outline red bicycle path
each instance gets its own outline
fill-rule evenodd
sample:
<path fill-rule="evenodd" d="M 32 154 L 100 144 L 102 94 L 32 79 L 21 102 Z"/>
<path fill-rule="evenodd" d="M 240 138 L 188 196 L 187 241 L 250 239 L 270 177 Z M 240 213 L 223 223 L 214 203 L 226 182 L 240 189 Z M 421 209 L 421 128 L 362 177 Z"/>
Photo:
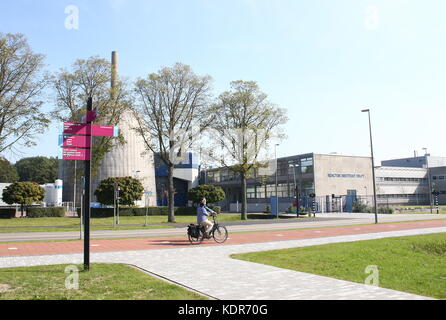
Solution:
<path fill-rule="evenodd" d="M 276 241 L 304 239 L 348 235 L 383 232 L 440 227 L 446 227 L 446 220 L 434 220 L 430 221 L 400 222 L 394 223 L 363 225 L 356 225 L 337 227 L 329 227 L 305 229 L 266 231 L 260 231 L 245 233 L 230 233 L 227 241 L 223 244 L 218 244 L 212 239 L 203 241 L 199 246 L 221 245 L 228 245 Z M 91 252 L 129 251 L 138 250 L 160 249 L 198 246 L 197 244 L 192 244 L 187 240 L 186 227 L 184 236 L 163 237 L 102 240 L 90 240 Z M 79 253 L 83 253 L 83 240 L 78 240 L 74 241 L 34 242 L 0 243 L 0 257 L 16 256 L 45 255 Z"/>

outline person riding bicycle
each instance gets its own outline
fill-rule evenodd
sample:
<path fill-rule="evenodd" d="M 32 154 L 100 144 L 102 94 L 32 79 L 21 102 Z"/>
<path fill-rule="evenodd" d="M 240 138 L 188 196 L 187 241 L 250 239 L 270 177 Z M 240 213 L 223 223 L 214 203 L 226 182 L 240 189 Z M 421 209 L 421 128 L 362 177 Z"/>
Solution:
<path fill-rule="evenodd" d="M 197 208 L 197 223 L 200 225 L 205 227 L 205 231 L 204 236 L 207 237 L 209 232 L 212 230 L 213 224 L 208 218 L 211 214 L 212 215 L 218 214 L 217 213 L 206 206 L 206 198 L 203 198 Z"/>

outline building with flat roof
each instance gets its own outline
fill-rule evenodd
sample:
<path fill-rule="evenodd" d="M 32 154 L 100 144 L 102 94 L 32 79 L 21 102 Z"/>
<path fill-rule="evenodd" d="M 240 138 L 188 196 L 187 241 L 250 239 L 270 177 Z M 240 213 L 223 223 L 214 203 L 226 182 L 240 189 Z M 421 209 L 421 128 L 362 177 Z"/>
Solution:
<path fill-rule="evenodd" d="M 429 195 L 428 172 L 427 168 L 386 166 L 375 167 L 376 184 L 377 188 L 377 201 L 378 205 L 425 205 L 429 204 Z"/>
<path fill-rule="evenodd" d="M 277 159 L 277 193 L 279 200 L 279 211 L 283 212 L 295 207 L 297 203 L 307 209 L 313 205 L 313 198 L 316 203 L 316 209 L 321 212 L 340 211 L 351 211 L 353 202 L 358 201 L 373 205 L 373 187 L 371 157 L 354 156 L 334 154 L 323 154 L 309 153 Z M 381 166 L 375 167 L 375 173 L 377 200 L 377 206 L 408 205 L 430 205 L 430 191 L 439 189 L 438 204 L 446 204 L 446 166 L 438 166 L 446 162 L 445 157 L 434 157 L 427 156 L 383 161 Z M 247 180 L 247 188 L 248 212 L 264 212 L 271 204 L 271 197 L 276 196 L 276 179 L 275 160 L 271 160 L 272 168 L 267 175 L 262 174 L 263 169 L 254 169 Z M 216 185 L 222 187 L 226 194 L 226 199 L 219 203 L 223 211 L 239 212 L 241 208 L 241 185 L 240 176 L 226 168 L 215 168 L 202 172 L 201 183 Z M 425 164 L 430 164 L 429 170 Z M 429 178 L 432 183 L 429 188 Z M 309 197 L 314 194 L 314 198 Z"/>
<path fill-rule="evenodd" d="M 338 197 L 344 196 L 344 205 L 352 206 L 352 200 L 358 196 L 366 196 L 367 190 L 373 190 L 371 157 L 351 156 L 332 154 L 321 154 L 309 153 L 277 159 L 277 193 L 279 200 L 279 211 L 288 211 L 298 202 L 300 206 L 308 207 L 312 201 L 311 195 L 314 194 L 320 211 L 332 211 L 334 203 L 338 204 Z M 263 168 L 254 169 L 247 181 L 248 212 L 264 212 L 270 204 L 271 197 L 276 195 L 276 178 L 275 161 L 270 161 L 272 169 L 265 175 Z M 222 187 L 226 194 L 226 199 L 219 203 L 223 211 L 236 212 L 240 210 L 241 196 L 241 187 L 240 176 L 226 168 L 208 169 L 203 179 L 206 183 Z"/>
<path fill-rule="evenodd" d="M 431 156 L 429 153 L 423 156 L 419 156 L 415 155 L 414 157 L 405 158 L 381 161 L 381 166 L 392 167 L 402 167 L 423 168 L 446 167 L 446 157 Z"/>

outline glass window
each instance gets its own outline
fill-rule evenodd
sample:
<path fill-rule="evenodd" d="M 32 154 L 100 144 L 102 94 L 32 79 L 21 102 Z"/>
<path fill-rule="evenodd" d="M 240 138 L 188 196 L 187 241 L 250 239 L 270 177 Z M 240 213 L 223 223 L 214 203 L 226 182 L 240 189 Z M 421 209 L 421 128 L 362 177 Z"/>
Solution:
<path fill-rule="evenodd" d="M 305 158 L 301 159 L 301 172 L 304 173 L 313 173 L 313 158 Z"/>

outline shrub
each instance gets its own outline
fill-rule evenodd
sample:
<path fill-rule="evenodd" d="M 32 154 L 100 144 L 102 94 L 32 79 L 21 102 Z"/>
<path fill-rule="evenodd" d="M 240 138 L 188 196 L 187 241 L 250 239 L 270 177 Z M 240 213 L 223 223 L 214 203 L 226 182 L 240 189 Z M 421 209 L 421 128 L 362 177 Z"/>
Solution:
<path fill-rule="evenodd" d="M 14 218 L 16 214 L 16 209 L 14 208 L 9 208 L 5 209 L 0 209 L 0 219 L 7 219 Z"/>
<path fill-rule="evenodd" d="M 144 188 L 139 180 L 131 177 L 111 177 L 101 181 L 94 193 L 99 203 L 107 205 L 113 205 L 114 203 L 115 184 L 119 184 L 118 185 L 120 189 L 119 194 L 120 199 L 119 201 L 121 205 L 133 205 L 136 200 L 141 200 L 144 190 Z"/>
<path fill-rule="evenodd" d="M 354 202 L 352 207 L 352 211 L 355 213 L 370 213 L 372 210 L 367 204 L 359 202 Z"/>
<path fill-rule="evenodd" d="M 378 213 L 383 214 L 392 214 L 394 213 L 394 209 L 389 207 L 379 207 L 378 209 Z"/>
<path fill-rule="evenodd" d="M 196 215 L 196 207 L 175 207 L 175 215 L 178 216 L 189 216 Z M 212 209 L 215 211 L 217 210 Z"/>
<path fill-rule="evenodd" d="M 221 213 L 221 207 L 219 206 L 210 206 L 208 207 L 219 214 Z M 196 214 L 196 211 L 194 211 L 193 214 Z M 193 208 L 194 210 L 196 209 L 194 208 Z"/>
<path fill-rule="evenodd" d="M 215 203 L 224 200 L 226 195 L 224 191 L 221 187 L 217 186 L 209 185 L 200 185 L 193 188 L 188 191 L 188 200 L 190 200 L 194 202 L 195 203 L 200 203 L 200 201 L 204 198 L 206 198 L 208 204 L 209 203 Z"/>
<path fill-rule="evenodd" d="M 168 216 L 168 207 L 148 207 L 148 211 L 145 207 L 119 207 L 119 216 L 145 216 L 147 211 L 148 216 Z M 95 218 L 114 217 L 114 208 L 91 208 L 91 217 Z M 190 207 L 175 207 L 175 215 L 181 216 L 196 215 L 196 208 Z M 213 207 L 213 210 L 219 213 L 221 211 L 220 207 L 215 206 L 217 207 Z M 78 209 L 77 212 L 78 218 L 80 215 L 80 209 Z"/>
<path fill-rule="evenodd" d="M 64 217 L 65 215 L 65 208 L 63 207 L 31 207 L 27 209 L 26 217 L 31 218 L 52 217 Z"/>
<path fill-rule="evenodd" d="M 23 217 L 24 208 L 29 206 L 35 203 L 41 203 L 45 196 L 45 189 L 41 187 L 36 183 L 32 182 L 15 182 L 4 189 L 2 197 L 3 201 L 8 204 L 21 204 L 21 213 Z"/>

